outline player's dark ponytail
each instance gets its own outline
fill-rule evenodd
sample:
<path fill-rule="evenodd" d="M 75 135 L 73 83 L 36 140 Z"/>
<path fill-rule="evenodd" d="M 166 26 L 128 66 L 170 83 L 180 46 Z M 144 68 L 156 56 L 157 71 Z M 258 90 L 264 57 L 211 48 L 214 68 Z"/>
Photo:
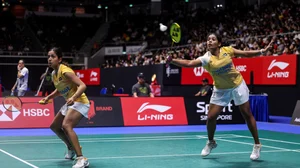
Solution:
<path fill-rule="evenodd" d="M 70 66 L 67 61 L 62 61 L 61 64 L 66 65 L 64 66 L 70 67 Z"/>

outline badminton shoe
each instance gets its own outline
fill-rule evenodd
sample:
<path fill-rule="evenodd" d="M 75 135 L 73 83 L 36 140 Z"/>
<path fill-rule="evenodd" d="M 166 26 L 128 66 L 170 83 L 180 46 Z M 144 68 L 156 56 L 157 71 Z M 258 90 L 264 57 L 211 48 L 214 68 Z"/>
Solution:
<path fill-rule="evenodd" d="M 73 150 L 67 149 L 67 151 L 65 155 L 65 159 L 69 159 L 72 160 L 75 156 L 76 155 L 75 150 L 71 149 Z M 82 146 L 80 146 L 80 149 L 82 149 Z"/>
<path fill-rule="evenodd" d="M 201 153 L 202 158 L 203 157 L 207 156 L 211 153 L 212 149 L 216 148 L 217 147 L 217 143 L 214 141 L 207 141 L 207 143 L 205 147 L 203 149 Z"/>
<path fill-rule="evenodd" d="M 260 157 L 260 153 L 262 145 L 260 144 L 256 144 L 253 146 L 253 150 L 251 155 L 250 156 L 251 161 L 252 160 L 256 160 Z"/>
<path fill-rule="evenodd" d="M 76 154 L 74 150 L 67 150 L 66 154 L 65 155 L 65 159 L 73 159 L 74 158 Z"/>
<path fill-rule="evenodd" d="M 77 157 L 74 161 L 75 165 L 74 163 L 72 168 L 87 168 L 89 165 L 88 159 L 82 156 L 81 157 Z"/>

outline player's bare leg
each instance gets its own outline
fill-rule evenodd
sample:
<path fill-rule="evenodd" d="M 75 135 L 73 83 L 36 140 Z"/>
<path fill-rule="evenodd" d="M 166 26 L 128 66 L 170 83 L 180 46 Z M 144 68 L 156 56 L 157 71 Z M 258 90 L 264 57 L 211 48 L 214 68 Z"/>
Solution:
<path fill-rule="evenodd" d="M 216 128 L 217 121 L 216 120 L 221 111 L 222 111 L 223 108 L 224 107 L 213 104 L 210 104 L 209 109 L 207 120 L 207 128 L 208 140 L 206 145 L 203 149 L 200 155 L 204 157 L 209 155 L 212 149 L 216 148 L 217 146 L 217 144 L 214 139 L 214 136 Z"/>
<path fill-rule="evenodd" d="M 71 143 L 67 136 L 62 128 L 62 124 L 65 117 L 66 116 L 64 116 L 59 112 L 55 117 L 50 127 L 53 132 L 65 143 L 68 149 L 68 150 L 72 150 L 73 148 Z"/>
<path fill-rule="evenodd" d="M 255 145 L 254 143 L 254 145 L 252 153 L 250 157 L 253 160 L 257 160 L 260 156 L 261 147 L 262 147 L 259 140 L 257 127 L 255 118 L 254 117 L 251 111 L 249 101 L 239 106 L 240 111 L 244 118 L 251 133 L 253 137 Z"/>
<path fill-rule="evenodd" d="M 77 135 L 73 129 L 79 122 L 82 118 L 83 117 L 82 114 L 77 111 L 73 109 L 69 109 L 63 122 L 63 124 L 62 126 L 64 130 L 69 138 L 71 143 L 75 150 L 77 156 L 75 165 L 73 165 L 73 168 L 79 168 L 86 167 L 90 164 L 89 163 L 87 158 L 83 157 L 80 145 L 78 140 L 78 136 Z"/>

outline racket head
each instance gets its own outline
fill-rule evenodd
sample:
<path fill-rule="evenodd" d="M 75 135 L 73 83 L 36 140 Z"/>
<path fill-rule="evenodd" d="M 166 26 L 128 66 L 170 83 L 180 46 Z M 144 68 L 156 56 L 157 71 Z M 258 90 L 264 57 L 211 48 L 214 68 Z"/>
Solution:
<path fill-rule="evenodd" d="M 19 97 L 15 96 L 8 96 L 2 99 L 2 104 L 5 109 L 11 112 L 17 112 L 21 110 L 23 105 L 23 103 Z"/>

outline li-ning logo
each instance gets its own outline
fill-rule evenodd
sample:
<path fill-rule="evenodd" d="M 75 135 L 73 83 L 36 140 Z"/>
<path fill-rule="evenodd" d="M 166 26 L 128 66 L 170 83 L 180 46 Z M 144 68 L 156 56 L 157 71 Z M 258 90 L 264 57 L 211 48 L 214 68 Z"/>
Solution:
<path fill-rule="evenodd" d="M 289 65 L 289 63 L 283 62 L 276 62 L 276 60 L 273 60 L 270 64 L 268 68 L 268 71 L 269 71 L 273 69 L 274 67 L 278 67 L 282 71 L 277 71 L 273 72 L 275 71 L 269 72 L 267 73 L 267 77 L 270 78 L 288 78 L 289 76 L 289 72 L 287 71 L 283 71 L 284 69 L 286 69 Z"/>
<path fill-rule="evenodd" d="M 97 74 L 98 76 L 98 73 L 93 71 L 91 71 L 90 77 L 90 81 L 98 81 Z"/>
<path fill-rule="evenodd" d="M 284 70 L 289 64 L 290 63 L 282 62 L 276 62 L 276 60 L 273 60 L 270 65 L 269 64 L 268 70 L 270 70 L 274 67 L 277 67 L 281 69 L 282 70 Z"/>
<path fill-rule="evenodd" d="M 96 77 L 98 73 L 93 71 L 92 71 L 90 75 L 90 77 Z"/>
<path fill-rule="evenodd" d="M 162 113 L 170 109 L 171 108 L 170 106 L 158 105 L 146 105 L 150 103 L 148 102 L 146 103 L 143 103 L 139 109 L 138 109 L 137 113 L 141 113 L 146 110 L 149 109 L 151 109 L 159 112 Z"/>
<path fill-rule="evenodd" d="M 138 115 L 138 119 L 139 121 L 148 120 L 156 120 L 154 121 L 163 120 L 173 120 L 173 114 L 139 114 L 148 109 L 150 109 L 156 111 L 160 113 L 163 113 L 167 111 L 172 108 L 170 106 L 160 105 L 152 104 L 154 105 L 147 105 L 150 103 L 148 102 L 144 103 L 141 106 L 137 111 Z"/>
<path fill-rule="evenodd" d="M 3 106 L 4 105 L 0 105 L 0 121 L 13 121 L 22 113 L 19 111 L 14 111 L 17 110 L 14 106 L 11 105 L 11 107 L 8 106 L 10 105 L 5 104 L 6 107 L 13 108 L 12 109 L 14 112 L 7 111 Z"/>

